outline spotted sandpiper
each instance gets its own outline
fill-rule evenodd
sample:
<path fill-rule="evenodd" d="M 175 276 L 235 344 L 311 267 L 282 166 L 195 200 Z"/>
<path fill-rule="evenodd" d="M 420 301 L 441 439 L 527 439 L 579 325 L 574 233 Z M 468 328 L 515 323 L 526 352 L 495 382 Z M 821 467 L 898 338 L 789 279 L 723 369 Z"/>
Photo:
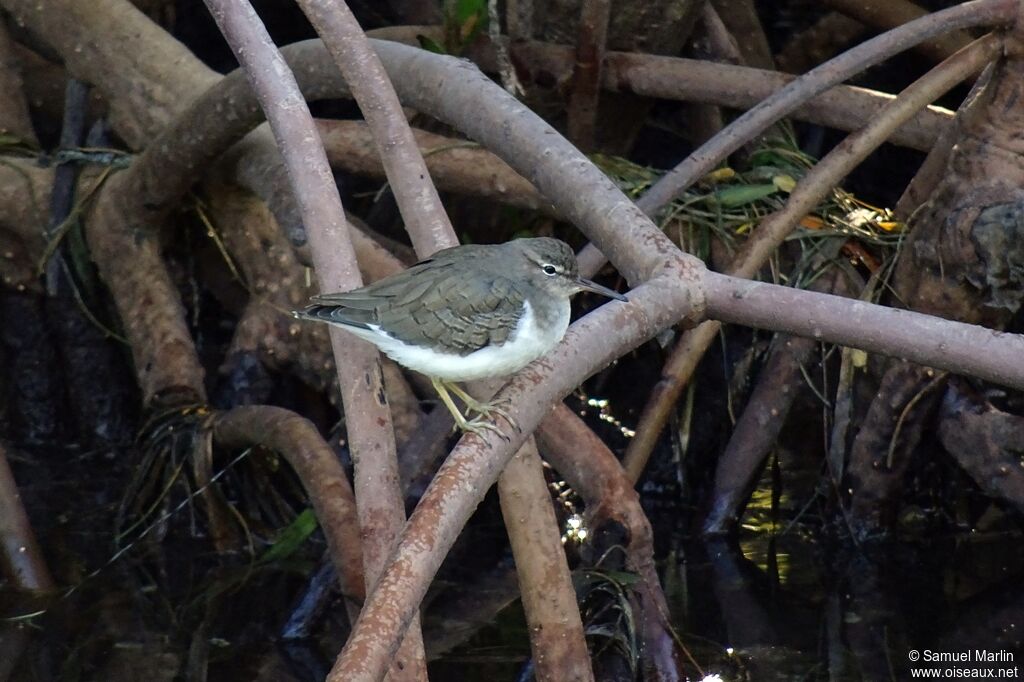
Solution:
<path fill-rule="evenodd" d="M 579 276 L 576 258 L 568 244 L 553 238 L 528 238 L 495 245 L 466 245 L 445 249 L 407 270 L 350 292 L 315 295 L 309 308 L 295 313 L 296 317 L 337 325 L 372 343 L 399 364 L 428 376 L 439 396 L 463 431 L 497 430 L 487 417 L 495 413 L 513 422 L 496 403 L 480 403 L 453 382 L 508 376 L 549 351 L 564 337 L 570 318 L 570 296 L 586 290 L 625 302 L 625 296 Z M 469 421 L 457 408 L 448 391 L 458 396 L 477 417 Z"/>

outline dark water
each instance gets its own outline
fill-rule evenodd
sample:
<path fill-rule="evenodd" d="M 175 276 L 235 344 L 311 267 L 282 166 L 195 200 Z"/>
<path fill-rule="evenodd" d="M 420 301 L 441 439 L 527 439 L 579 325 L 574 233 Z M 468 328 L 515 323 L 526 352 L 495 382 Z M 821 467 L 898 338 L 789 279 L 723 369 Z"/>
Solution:
<path fill-rule="evenodd" d="M 1024 544 L 1016 516 L 977 495 L 965 494 L 944 507 L 905 507 L 894 539 L 859 546 L 846 539 L 822 501 L 820 459 L 781 451 L 778 468 L 768 467 L 754 493 L 737 540 L 707 542 L 690 533 L 696 511 L 676 489 L 643 491 L 658 545 L 658 558 L 673 623 L 692 660 L 691 680 L 718 673 L 723 680 L 912 680 L 911 652 L 948 660 L 921 664 L 950 680 L 1002 671 L 1005 679 L 1018 679 L 1024 621 Z M 10 680 L 198 680 L 204 668 L 208 680 L 320 680 L 348 632 L 343 606 L 335 600 L 305 648 L 282 648 L 281 629 L 324 549 L 316 534 L 291 558 L 269 564 L 253 561 L 245 551 L 219 558 L 202 532 L 201 509 L 185 506 L 168 526 L 108 565 L 114 551 L 113 519 L 126 472 L 107 454 L 71 451 L 20 456 L 12 463 L 51 566 L 63 586 L 78 586 L 51 602 L 35 602 L 0 589 L 0 671 L 20 652 Z M 530 655 L 525 623 L 508 576 L 500 571 L 506 541 L 494 500 L 488 498 L 455 550 L 456 565 L 445 568 L 427 614 L 438 612 L 461 593 L 478 589 L 489 572 L 497 578 L 487 586 L 508 603 L 488 623 L 431 664 L 431 680 L 520 680 Z M 274 533 L 253 525 L 257 556 L 274 541 Z M 428 640 L 450 625 L 427 619 Z M 606 419 L 601 422 L 624 438 L 619 425 Z M 995 660 L 980 661 L 983 651 Z"/>
<path fill-rule="evenodd" d="M 719 674 L 723 680 L 825 680 L 844 681 L 913 679 L 911 653 L 937 658 L 969 655 L 970 661 L 918 663 L 918 667 L 940 670 L 937 680 L 986 675 L 989 669 L 1018 680 L 1024 673 L 1012 669 L 1023 661 L 1021 644 L 1024 621 L 1024 556 L 1018 532 L 971 532 L 951 534 L 925 545 L 909 543 L 867 548 L 830 549 L 798 525 L 784 534 L 747 527 L 737 542 L 682 541 L 662 562 L 662 579 L 680 638 L 705 674 Z M 440 679 L 516 680 L 528 650 L 517 605 L 500 615 L 499 624 L 487 629 L 436 666 Z M 982 650 L 997 658 L 994 662 L 979 661 Z"/>
<path fill-rule="evenodd" d="M 825 539 L 810 512 L 781 496 L 773 510 L 770 491 L 762 489 L 754 498 L 738 542 L 696 540 L 676 529 L 661 561 L 662 579 L 681 640 L 704 672 L 720 674 L 724 680 L 910 680 L 910 651 L 977 657 L 979 649 L 1003 656 L 1003 661 L 941 663 L 959 670 L 1010 669 L 1019 661 L 1024 615 L 1024 554 L 1020 534 L 994 509 L 981 521 L 993 527 L 934 535 L 927 543 L 912 539 L 869 547 L 835 546 Z M 54 604 L 37 604 L 0 590 L 0 610 L 8 620 L 2 641 L 29 636 L 23 660 L 10 680 L 145 679 L 161 668 L 176 680 L 197 640 L 207 643 L 212 679 L 243 680 L 274 670 L 273 679 L 305 679 L 275 651 L 279 625 L 314 566 L 306 560 L 273 566 L 222 566 L 202 539 L 193 546 L 158 554 L 144 548 L 88 580 L 86 564 L 77 565 L 83 587 Z M 433 680 L 517 680 L 527 661 L 529 648 L 519 603 L 512 603 L 471 639 L 432 664 Z M 329 665 L 329 652 L 344 636 L 345 623 L 329 619 L 319 640 L 319 664 Z M 76 544 L 73 534 L 81 532 L 73 521 L 62 517 L 48 533 L 51 548 Z M 110 535 L 97 531 L 88 540 L 108 546 Z M 43 608 L 50 612 L 33 618 L 16 618 Z M 17 635 L 15 625 L 27 623 L 32 627 Z M 655 512 L 658 533 L 668 531 Z"/>

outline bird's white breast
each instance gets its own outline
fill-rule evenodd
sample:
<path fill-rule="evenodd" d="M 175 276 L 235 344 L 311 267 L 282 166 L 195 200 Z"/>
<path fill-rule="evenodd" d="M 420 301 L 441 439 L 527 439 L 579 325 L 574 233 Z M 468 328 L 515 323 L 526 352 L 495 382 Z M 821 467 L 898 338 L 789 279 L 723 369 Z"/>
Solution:
<path fill-rule="evenodd" d="M 465 355 L 441 352 L 425 347 L 406 343 L 390 335 L 375 325 L 369 325 L 370 330 L 347 327 L 345 329 L 369 341 L 398 363 L 413 370 L 447 381 L 465 381 L 510 375 L 550 350 L 562 339 L 568 326 L 570 315 L 570 303 L 566 300 L 559 303 L 558 316 L 545 325 L 540 325 L 532 307 L 528 301 L 524 301 L 524 310 L 513 332 L 503 346 L 489 346 Z"/>

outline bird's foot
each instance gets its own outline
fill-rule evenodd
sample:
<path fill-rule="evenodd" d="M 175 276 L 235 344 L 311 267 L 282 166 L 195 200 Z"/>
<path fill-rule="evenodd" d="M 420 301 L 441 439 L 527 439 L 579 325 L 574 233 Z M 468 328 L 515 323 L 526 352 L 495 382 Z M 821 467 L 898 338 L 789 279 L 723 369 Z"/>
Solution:
<path fill-rule="evenodd" d="M 457 426 L 461 431 L 469 433 L 474 433 L 482 437 L 489 431 L 494 432 L 503 439 L 507 441 L 511 440 L 509 436 L 505 434 L 499 426 L 491 420 L 484 416 L 480 415 L 470 420 L 463 419 L 457 422 Z"/>
<path fill-rule="evenodd" d="M 484 418 L 489 419 L 496 415 L 510 423 L 516 430 L 520 429 L 511 414 L 502 406 L 510 404 L 509 399 L 499 399 L 501 400 L 486 403 L 474 401 L 474 404 L 467 404 L 467 410 L 475 413 Z"/>
<path fill-rule="evenodd" d="M 431 378 L 435 388 L 442 401 L 453 417 L 459 429 L 464 432 L 471 432 L 482 436 L 488 431 L 493 431 L 506 440 L 511 440 L 491 419 L 492 415 L 500 416 L 509 422 L 518 431 L 518 426 L 509 413 L 499 406 L 508 402 L 504 400 L 494 401 L 485 403 L 478 401 L 463 390 L 457 384 L 444 382 L 435 378 Z M 474 412 L 478 415 L 469 421 L 459 410 L 449 395 L 449 391 L 456 394 L 467 406 L 467 412 Z"/>
<path fill-rule="evenodd" d="M 494 416 L 498 416 L 504 419 L 518 431 L 519 428 L 515 420 L 504 407 L 510 405 L 511 401 L 507 398 L 501 398 L 494 400 L 485 402 L 475 399 L 460 387 L 454 384 L 449 387 L 462 401 L 466 406 L 466 411 L 475 413 L 485 419 L 489 419 Z"/>

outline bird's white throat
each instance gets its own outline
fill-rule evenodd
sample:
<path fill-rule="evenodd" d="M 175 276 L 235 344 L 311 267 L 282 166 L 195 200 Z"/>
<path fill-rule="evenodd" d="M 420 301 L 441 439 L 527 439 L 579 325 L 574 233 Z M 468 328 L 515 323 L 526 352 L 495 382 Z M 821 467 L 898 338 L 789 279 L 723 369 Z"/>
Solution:
<path fill-rule="evenodd" d="M 553 348 L 564 337 L 570 318 L 570 302 L 566 299 L 557 303 L 557 314 L 548 320 L 540 321 L 529 301 L 524 301 L 524 309 L 515 329 L 503 345 L 485 347 L 465 355 L 444 352 L 403 342 L 375 325 L 369 325 L 369 330 L 339 324 L 348 331 L 372 343 L 388 356 L 400 364 L 423 374 L 447 381 L 466 381 L 512 374 Z"/>

